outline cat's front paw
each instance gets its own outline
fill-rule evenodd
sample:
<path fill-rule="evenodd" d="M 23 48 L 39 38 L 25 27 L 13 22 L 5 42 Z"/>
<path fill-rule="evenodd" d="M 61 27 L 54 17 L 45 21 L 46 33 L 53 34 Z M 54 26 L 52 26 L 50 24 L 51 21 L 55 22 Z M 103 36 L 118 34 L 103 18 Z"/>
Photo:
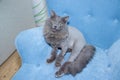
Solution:
<path fill-rule="evenodd" d="M 60 55 L 56 58 L 55 66 L 58 67 L 62 66 L 61 65 L 62 59 L 63 61 L 64 56 Z"/>
<path fill-rule="evenodd" d="M 46 62 L 49 63 L 53 62 L 53 60 L 49 59 L 47 59 Z"/>
<path fill-rule="evenodd" d="M 55 65 L 56 67 L 60 67 L 61 65 L 61 63 L 60 62 L 56 62 Z"/>
<path fill-rule="evenodd" d="M 52 63 L 56 58 L 57 57 L 52 55 L 48 60 L 47 58 L 47 63 Z"/>

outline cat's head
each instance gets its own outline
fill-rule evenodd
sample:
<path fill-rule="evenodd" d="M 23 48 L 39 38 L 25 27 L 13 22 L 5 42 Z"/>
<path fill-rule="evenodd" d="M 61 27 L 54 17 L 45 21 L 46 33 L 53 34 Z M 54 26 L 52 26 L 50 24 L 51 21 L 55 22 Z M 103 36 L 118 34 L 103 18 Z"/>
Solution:
<path fill-rule="evenodd" d="M 53 32 L 58 31 L 60 31 L 66 28 L 67 26 L 66 27 L 67 23 L 67 22 L 69 18 L 69 16 L 62 17 L 58 16 L 52 9 L 50 17 L 48 21 L 50 22 L 48 23 L 50 27 Z"/>

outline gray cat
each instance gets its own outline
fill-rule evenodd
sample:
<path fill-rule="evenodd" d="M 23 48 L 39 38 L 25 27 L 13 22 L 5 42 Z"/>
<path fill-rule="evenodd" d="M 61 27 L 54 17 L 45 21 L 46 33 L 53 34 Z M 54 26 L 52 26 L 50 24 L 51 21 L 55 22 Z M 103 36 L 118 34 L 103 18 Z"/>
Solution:
<path fill-rule="evenodd" d="M 51 48 L 52 47 L 51 57 L 48 59 L 47 60 L 48 63 L 50 63 L 54 61 L 56 58 L 55 66 L 56 64 L 56 68 L 57 67 L 61 66 L 61 63 L 64 58 L 65 53 L 70 50 L 71 52 L 71 54 L 68 60 L 68 62 L 74 62 L 74 61 L 77 57 L 81 51 L 84 46 L 86 45 L 86 41 L 85 41 L 84 37 L 80 31 L 73 27 L 67 25 L 67 23 L 69 16 L 61 17 L 57 15 L 54 11 L 51 11 L 51 14 L 50 18 L 47 19 L 43 30 L 44 37 L 47 43 L 50 44 Z M 58 49 L 61 49 L 61 51 L 59 55 L 57 57 L 57 53 Z"/>
<path fill-rule="evenodd" d="M 74 76 L 79 72 L 81 72 L 82 71 L 85 66 L 86 68 L 86 66 L 90 60 L 91 60 L 94 55 L 95 51 L 95 47 L 94 47 L 90 45 L 86 45 L 81 51 L 78 56 L 75 60 L 74 62 L 65 62 L 63 66 L 62 64 L 62 66 L 59 70 L 59 71 L 56 72 L 56 77 L 60 77 L 64 75 L 65 74 L 72 74 Z"/>

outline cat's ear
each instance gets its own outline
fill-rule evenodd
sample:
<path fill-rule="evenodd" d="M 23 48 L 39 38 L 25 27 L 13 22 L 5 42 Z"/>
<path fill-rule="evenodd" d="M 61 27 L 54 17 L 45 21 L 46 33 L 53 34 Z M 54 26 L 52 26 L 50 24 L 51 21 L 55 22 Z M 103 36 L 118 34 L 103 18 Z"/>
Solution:
<path fill-rule="evenodd" d="M 63 22 L 66 23 L 68 21 L 69 17 L 70 16 L 64 16 L 66 17 L 62 17 Z"/>
<path fill-rule="evenodd" d="M 51 16 L 49 17 L 53 18 L 56 17 L 56 13 L 52 10 L 51 11 Z"/>

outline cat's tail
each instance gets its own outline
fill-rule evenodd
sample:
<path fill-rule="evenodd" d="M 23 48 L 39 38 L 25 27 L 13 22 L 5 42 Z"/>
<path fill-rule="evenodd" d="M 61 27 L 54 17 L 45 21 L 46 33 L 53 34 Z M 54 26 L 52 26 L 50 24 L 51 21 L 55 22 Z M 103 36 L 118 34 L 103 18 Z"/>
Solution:
<path fill-rule="evenodd" d="M 74 76 L 76 75 L 76 73 L 80 72 L 84 69 L 83 68 L 87 67 L 86 66 L 92 58 L 94 55 L 96 50 L 94 46 L 90 45 L 85 45 L 83 49 L 82 49 L 80 53 L 76 59 L 72 64 L 70 67 L 70 69 L 69 69 L 71 74 Z"/>
<path fill-rule="evenodd" d="M 77 57 L 74 62 L 65 62 L 57 72 L 55 73 L 56 77 L 60 77 L 64 75 L 65 74 L 72 74 L 74 76 L 79 72 L 80 72 L 85 68 L 88 63 L 92 58 L 94 55 L 96 50 L 94 46 L 90 45 L 85 45 L 83 49 L 82 49 L 80 53 Z"/>
<path fill-rule="evenodd" d="M 94 56 L 96 49 L 94 46 L 90 45 L 85 45 L 76 59 L 75 62 L 79 62 L 77 63 L 81 62 L 85 63 L 83 62 L 89 62 L 92 57 Z"/>

